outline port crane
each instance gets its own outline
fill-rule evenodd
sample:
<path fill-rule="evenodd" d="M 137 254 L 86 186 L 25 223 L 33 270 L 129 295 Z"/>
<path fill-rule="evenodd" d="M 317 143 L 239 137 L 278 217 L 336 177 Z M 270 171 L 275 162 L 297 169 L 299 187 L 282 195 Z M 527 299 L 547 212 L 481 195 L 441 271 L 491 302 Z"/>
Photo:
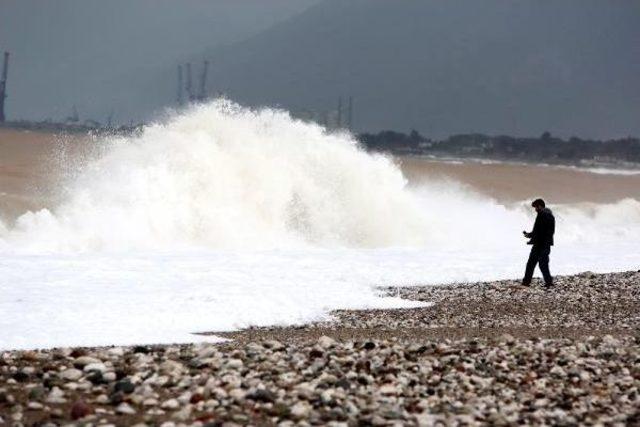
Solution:
<path fill-rule="evenodd" d="M 1 78 L 0 81 L 0 124 L 6 120 L 5 113 L 5 100 L 7 97 L 6 89 L 8 74 L 9 56 L 9 52 L 4 52 L 4 59 Z"/>

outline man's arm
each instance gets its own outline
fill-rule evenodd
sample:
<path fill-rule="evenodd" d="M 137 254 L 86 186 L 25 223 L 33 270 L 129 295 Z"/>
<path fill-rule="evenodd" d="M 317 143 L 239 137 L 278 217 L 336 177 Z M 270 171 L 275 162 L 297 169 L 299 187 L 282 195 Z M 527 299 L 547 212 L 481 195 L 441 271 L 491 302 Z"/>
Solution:
<path fill-rule="evenodd" d="M 524 233 L 525 237 L 532 239 L 537 235 L 539 234 L 541 225 L 541 216 L 539 213 L 536 217 L 533 228 L 534 229 L 530 232 L 526 232 Z"/>

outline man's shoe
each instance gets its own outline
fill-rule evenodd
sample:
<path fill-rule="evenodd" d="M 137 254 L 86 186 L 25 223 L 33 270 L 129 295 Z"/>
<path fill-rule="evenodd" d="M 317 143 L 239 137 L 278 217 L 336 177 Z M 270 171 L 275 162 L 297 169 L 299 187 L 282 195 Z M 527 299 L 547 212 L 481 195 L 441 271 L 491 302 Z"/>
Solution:
<path fill-rule="evenodd" d="M 523 286 L 529 287 L 531 282 L 528 282 L 524 280 L 521 283 L 522 287 Z"/>
<path fill-rule="evenodd" d="M 550 289 L 554 287 L 553 283 L 545 283 L 543 287 L 546 289 Z"/>

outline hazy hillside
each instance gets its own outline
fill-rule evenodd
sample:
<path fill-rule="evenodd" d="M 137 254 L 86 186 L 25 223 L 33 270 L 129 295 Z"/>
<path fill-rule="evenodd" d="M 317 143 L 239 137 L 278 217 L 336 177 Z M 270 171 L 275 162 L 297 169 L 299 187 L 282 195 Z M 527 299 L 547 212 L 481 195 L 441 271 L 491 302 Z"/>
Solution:
<path fill-rule="evenodd" d="M 493 134 L 538 135 L 547 130 L 555 135 L 609 138 L 640 134 L 640 3 L 636 0 L 453 0 L 324 0 L 250 0 L 239 2 L 230 0 L 177 2 L 170 0 L 60 0 L 53 2 L 6 0 L 0 2 L 0 49 L 12 50 L 7 113 L 14 118 L 65 118 L 76 104 L 83 119 L 89 117 L 104 121 L 112 108 L 118 121 L 145 119 L 175 102 L 176 64 L 187 59 L 200 61 L 205 54 L 211 61 L 209 92 L 223 91 L 232 98 L 251 105 L 280 105 L 288 109 L 334 109 L 339 95 L 355 97 L 355 129 L 361 131 L 416 129 L 428 137 L 477 132 Z M 194 70 L 194 79 L 199 73 L 200 62 Z"/>
<path fill-rule="evenodd" d="M 303 10 L 318 0 L 217 0 L 213 1 L 193 0 L 59 0 L 53 1 L 31 0 L 0 0 L 0 51 L 9 50 L 12 56 L 9 74 L 7 114 L 11 118 L 42 119 L 48 117 L 58 120 L 70 115 L 73 104 L 77 105 L 81 118 L 92 118 L 104 121 L 112 108 L 118 120 L 137 119 L 175 100 L 175 64 L 180 60 L 208 48 L 245 39 Z"/>
<path fill-rule="evenodd" d="M 355 123 L 358 130 L 400 129 L 416 128 L 431 137 L 463 132 L 477 132 L 539 135 L 544 129 L 562 135 L 578 134 L 583 136 L 603 138 L 640 133 L 640 3 L 635 0 L 602 1 L 598 0 L 458 0 L 453 2 L 434 0 L 328 0 L 247 41 L 209 52 L 217 63 L 214 87 L 225 91 L 232 97 L 251 104 L 278 104 L 293 108 L 332 108 L 339 95 L 354 95 L 356 102 Z"/>

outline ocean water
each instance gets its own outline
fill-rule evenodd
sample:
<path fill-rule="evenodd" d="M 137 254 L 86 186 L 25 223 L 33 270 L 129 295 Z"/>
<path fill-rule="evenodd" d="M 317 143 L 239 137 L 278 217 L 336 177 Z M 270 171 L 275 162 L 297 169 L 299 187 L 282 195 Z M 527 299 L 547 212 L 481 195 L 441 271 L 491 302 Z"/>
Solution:
<path fill-rule="evenodd" d="M 227 331 L 249 326 L 290 325 L 329 318 L 331 309 L 414 307 L 421 304 L 380 295 L 378 286 L 424 285 L 521 277 L 528 251 L 520 232 L 531 227 L 534 214 L 525 202 L 503 204 L 452 183 L 434 182 L 411 187 L 392 158 L 365 153 L 349 133 L 331 133 L 319 126 L 292 119 L 286 112 L 270 109 L 250 110 L 223 99 L 173 115 L 144 129 L 140 135 L 96 141 L 102 153 L 85 162 L 70 163 L 55 206 L 22 214 L 14 224 L 0 224 L 0 349 L 86 345 L 90 346 L 214 341 L 218 338 L 193 333 Z M 560 204 L 553 207 L 558 224 L 551 265 L 553 274 L 637 269 L 640 258 L 640 201 L 630 198 L 609 204 Z"/>

